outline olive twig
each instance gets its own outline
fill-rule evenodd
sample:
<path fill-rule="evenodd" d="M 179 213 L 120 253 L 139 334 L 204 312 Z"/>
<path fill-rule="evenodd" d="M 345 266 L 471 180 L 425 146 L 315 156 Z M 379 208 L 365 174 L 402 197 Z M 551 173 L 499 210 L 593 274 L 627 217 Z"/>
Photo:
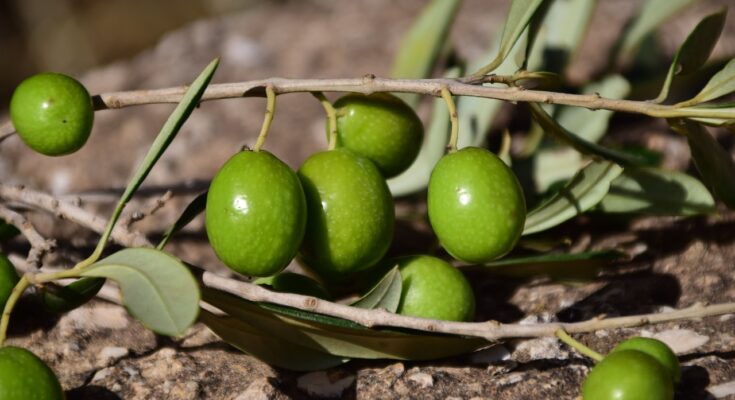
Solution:
<path fill-rule="evenodd" d="M 271 85 L 278 94 L 313 92 L 353 92 L 367 94 L 378 92 L 413 93 L 439 97 L 442 88 L 446 88 L 455 96 L 464 96 L 477 97 L 513 102 L 543 103 L 582 107 L 593 110 L 602 109 L 665 118 L 706 118 L 735 119 L 735 110 L 726 108 L 684 107 L 680 105 L 665 105 L 642 101 L 605 98 L 597 94 L 580 94 L 524 89 L 516 87 L 500 87 L 482 86 L 482 80 L 473 80 L 465 82 L 467 78 L 449 79 L 445 78 L 431 79 L 393 79 L 376 77 L 371 79 L 357 78 L 322 79 L 303 79 L 271 78 L 259 80 L 214 84 L 209 85 L 200 100 L 204 101 L 230 98 L 253 97 L 264 96 L 262 88 Z M 117 109 L 136 105 L 180 102 L 188 87 L 182 86 L 161 89 L 114 92 L 100 94 L 93 97 L 96 110 Z M 10 135 L 15 131 L 10 121 L 0 125 L 0 138 Z"/>
<path fill-rule="evenodd" d="M 154 199 L 141 210 L 133 212 L 125 217 L 120 219 L 119 224 L 126 227 L 130 227 L 134 223 L 142 220 L 145 218 L 154 214 L 159 210 L 172 198 L 173 194 L 172 190 L 167 190 L 164 194 Z"/>
<path fill-rule="evenodd" d="M 56 245 L 56 240 L 45 238 L 38 232 L 30 221 L 24 216 L 1 204 L 0 205 L 0 218 L 18 228 L 23 236 L 27 239 L 31 246 L 26 261 L 36 269 L 40 268 L 44 256 L 55 249 Z"/>
<path fill-rule="evenodd" d="M 330 101 L 326 97 L 322 92 L 312 92 L 312 95 L 318 99 L 323 107 L 328 119 L 328 149 L 332 150 L 336 147 L 337 137 L 337 132 L 336 111 L 334 107 Z"/>
<path fill-rule="evenodd" d="M 399 315 L 380 309 L 361 309 L 298 294 L 273 292 L 257 285 L 217 275 L 211 272 L 196 271 L 206 286 L 233 294 L 254 302 L 264 302 L 287 306 L 349 320 L 367 327 L 388 327 L 405 328 L 437 333 L 443 333 L 483 338 L 489 341 L 496 341 L 501 339 L 552 336 L 560 329 L 570 333 L 594 332 L 598 330 L 642 326 L 650 324 L 689 319 L 696 319 L 713 316 L 735 313 L 735 302 L 708 305 L 704 306 L 699 304 L 683 309 L 666 312 L 601 319 L 597 318 L 585 321 L 571 323 L 503 324 L 495 321 L 477 322 L 459 322 L 435 320 Z M 47 201 L 53 196 L 39 192 L 21 188 L 5 186 L 0 182 L 0 198 L 21 202 L 49 211 L 99 233 L 106 227 L 95 222 L 101 218 L 73 204 Z M 141 234 L 132 232 L 118 226 L 110 237 L 119 244 L 128 247 L 153 247 L 152 243 Z M 35 275 L 35 279 L 47 280 L 53 277 L 58 278 L 75 276 L 75 271 L 68 270 L 59 275 L 41 274 Z"/>
<path fill-rule="evenodd" d="M 265 90 L 267 101 L 266 109 L 260 133 L 254 146 L 252 150 L 256 152 L 259 151 L 265 142 L 274 116 L 276 103 L 276 94 L 274 90 L 273 85 L 267 85 Z"/>
<path fill-rule="evenodd" d="M 451 125 L 451 132 L 449 141 L 447 147 L 448 152 L 451 153 L 457 151 L 457 146 L 459 127 L 459 123 L 456 105 L 453 99 L 452 94 L 448 88 L 445 87 L 441 89 L 441 96 L 446 103 L 450 117 Z"/>
<path fill-rule="evenodd" d="M 554 334 L 563 342 L 574 349 L 578 352 L 596 361 L 597 362 L 601 361 L 604 357 L 603 355 L 591 349 L 573 338 L 566 332 L 562 329 L 558 329 Z"/>

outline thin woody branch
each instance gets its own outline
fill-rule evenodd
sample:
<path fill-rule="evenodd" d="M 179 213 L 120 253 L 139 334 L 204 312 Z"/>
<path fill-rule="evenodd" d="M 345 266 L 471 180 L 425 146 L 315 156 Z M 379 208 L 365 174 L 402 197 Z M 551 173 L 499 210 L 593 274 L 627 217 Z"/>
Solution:
<path fill-rule="evenodd" d="M 649 102 L 606 98 L 596 94 L 576 94 L 534 90 L 527 90 L 519 87 L 503 88 L 483 86 L 478 82 L 465 79 L 399 79 L 379 78 L 371 75 L 360 78 L 330 79 L 299 79 L 277 78 L 209 85 L 202 97 L 202 101 L 244 97 L 266 97 L 266 88 L 271 86 L 275 95 L 304 92 L 354 92 L 367 94 L 377 92 L 399 92 L 420 94 L 439 97 L 444 87 L 453 95 L 486 98 L 514 102 L 526 102 L 555 104 L 581 107 L 594 110 L 603 109 L 614 111 L 647 115 L 653 117 L 674 118 L 689 117 L 735 119 L 735 110 L 722 108 L 696 108 L 657 104 Z M 94 96 L 96 110 L 115 109 L 138 105 L 164 103 L 179 103 L 188 87 L 182 86 L 169 88 L 105 93 Z M 13 133 L 14 129 L 9 121 L 0 126 L 0 141 Z"/>
<path fill-rule="evenodd" d="M 655 323 L 712 316 L 735 313 L 735 303 L 724 303 L 705 306 L 697 304 L 688 308 L 669 312 L 591 320 L 573 323 L 503 324 L 493 321 L 471 323 L 434 320 L 398 315 L 379 309 L 370 310 L 357 308 L 296 294 L 273 292 L 254 284 L 223 277 L 210 272 L 202 272 L 202 281 L 206 286 L 233 294 L 254 302 L 264 302 L 282 305 L 341 318 L 352 321 L 367 327 L 395 327 L 442 333 L 479 337 L 491 341 L 507 338 L 517 338 L 547 336 L 554 336 L 557 330 L 562 329 L 570 333 L 592 332 L 597 330 L 639 326 Z M 10 187 L 0 184 L 0 198 L 26 203 L 53 213 L 101 234 L 106 225 L 101 218 L 73 204 L 60 202 L 47 194 L 16 187 Z M 153 247 L 152 243 L 141 234 L 130 232 L 119 226 L 113 233 L 113 240 L 124 246 L 133 247 Z"/>
<path fill-rule="evenodd" d="M 26 259 L 27 263 L 37 270 L 41 267 L 42 261 L 44 256 L 54 250 L 56 246 L 56 241 L 52 239 L 46 239 L 40 234 L 26 217 L 0 203 L 0 218 L 18 228 L 23 236 L 29 241 L 31 248 Z"/>

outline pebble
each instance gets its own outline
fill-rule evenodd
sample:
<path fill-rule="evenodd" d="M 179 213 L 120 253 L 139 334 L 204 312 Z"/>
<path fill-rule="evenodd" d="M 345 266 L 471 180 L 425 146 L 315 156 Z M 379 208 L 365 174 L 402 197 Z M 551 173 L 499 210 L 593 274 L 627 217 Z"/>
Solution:
<path fill-rule="evenodd" d="M 427 373 L 421 372 L 417 372 L 408 376 L 407 379 L 416 383 L 422 388 L 426 388 L 433 387 L 434 383 L 433 375 Z"/>
<path fill-rule="evenodd" d="M 704 345 L 709 341 L 709 337 L 688 329 L 671 329 L 656 333 L 651 337 L 662 341 L 668 345 L 676 354 L 683 354 L 688 353 Z"/>

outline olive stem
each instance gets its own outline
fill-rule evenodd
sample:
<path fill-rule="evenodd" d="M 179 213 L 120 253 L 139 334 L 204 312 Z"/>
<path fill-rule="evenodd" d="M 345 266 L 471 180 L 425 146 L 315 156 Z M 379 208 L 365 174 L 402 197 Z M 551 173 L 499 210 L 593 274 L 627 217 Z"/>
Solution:
<path fill-rule="evenodd" d="M 39 269 L 46 254 L 52 252 L 56 246 L 56 241 L 52 239 L 46 239 L 38 232 L 30 221 L 24 216 L 16 212 L 5 206 L 0 204 L 0 217 L 6 222 L 18 228 L 23 236 L 27 239 L 31 246 L 26 261 L 33 266 L 35 270 Z"/>
<path fill-rule="evenodd" d="M 485 86 L 481 84 L 494 79 L 499 82 L 500 78 L 475 77 L 471 76 L 457 79 L 440 78 L 434 79 L 394 79 L 373 77 L 369 78 L 305 79 L 271 78 L 259 80 L 214 84 L 209 85 L 200 101 L 234 98 L 263 96 L 263 88 L 271 85 L 278 94 L 313 92 L 353 92 L 366 94 L 380 92 L 414 93 L 435 96 L 446 86 L 454 96 L 466 96 L 493 99 L 511 102 L 525 102 L 555 104 L 582 107 L 593 110 L 604 109 L 613 111 L 647 115 L 652 117 L 669 118 L 702 118 L 735 119 L 735 112 L 732 108 L 700 107 L 690 107 L 693 103 L 689 101 L 674 105 L 666 105 L 643 101 L 605 98 L 597 94 L 577 94 L 537 90 L 531 90 L 515 87 L 508 88 Z M 115 109 L 144 104 L 179 103 L 188 87 L 182 86 L 159 89 L 103 93 L 93 97 L 96 110 Z M 0 141 L 15 133 L 11 122 L 0 124 Z"/>
<path fill-rule="evenodd" d="M 13 309 L 18 300 L 30 284 L 30 283 L 26 275 L 24 275 L 13 288 L 3 310 L 2 317 L 0 317 L 0 347 L 3 346 L 7 335 L 7 331 L 10 318 Z"/>
<path fill-rule="evenodd" d="M 446 87 L 441 89 L 441 96 L 444 100 L 447 106 L 448 111 L 450 116 L 451 125 L 451 129 L 450 138 L 447 147 L 448 152 L 451 153 L 457 151 L 457 145 L 459 129 L 459 123 L 456 105 L 453 99 L 452 94 L 448 88 Z"/>
<path fill-rule="evenodd" d="M 336 111 L 334 107 L 331 102 L 327 99 L 323 92 L 319 91 L 320 92 L 312 92 L 312 95 L 317 98 L 324 109 L 327 116 L 328 124 L 328 150 L 332 150 L 336 148 L 337 140 L 337 124 L 336 117 L 337 119 Z"/>
<path fill-rule="evenodd" d="M 603 355 L 591 349 L 580 342 L 571 337 L 567 332 L 562 329 L 558 329 L 555 334 L 560 340 L 580 353 L 592 359 L 597 362 L 601 362 L 604 357 Z"/>
<path fill-rule="evenodd" d="M 258 152 L 264 144 L 266 139 L 272 122 L 274 117 L 276 102 L 276 94 L 274 90 L 273 85 L 267 85 L 265 89 L 267 102 L 266 109 L 263 121 L 259 135 L 255 144 L 252 151 Z"/>

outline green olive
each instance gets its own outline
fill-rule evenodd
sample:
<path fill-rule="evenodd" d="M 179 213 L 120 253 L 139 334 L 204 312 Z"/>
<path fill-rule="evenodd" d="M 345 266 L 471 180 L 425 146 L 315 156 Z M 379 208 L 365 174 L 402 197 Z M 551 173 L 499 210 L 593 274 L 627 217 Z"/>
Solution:
<path fill-rule="evenodd" d="M 398 258 L 392 264 L 398 264 L 401 273 L 403 285 L 400 304 L 398 310 L 399 314 L 442 320 L 461 321 L 469 321 L 474 318 L 475 304 L 475 299 L 473 291 L 465 276 L 456 268 L 445 261 L 435 257 L 422 255 Z"/>
<path fill-rule="evenodd" d="M 460 260 L 471 263 L 483 263 L 505 255 L 513 248 L 520 237 L 524 226 L 526 209 L 523 193 L 519 183 L 512 171 L 496 156 L 487 150 L 474 147 L 469 147 L 446 155 L 437 163 L 432 172 L 428 189 L 428 212 L 431 225 L 439 240 L 448 253 Z"/>
<path fill-rule="evenodd" d="M 304 234 L 306 218 L 306 205 L 303 191 L 294 170 L 267 151 L 242 151 L 230 158 L 217 173 L 212 182 L 207 196 L 206 213 L 206 230 L 210 243 L 216 254 L 225 265 L 242 274 L 253 276 L 269 276 L 281 271 L 295 256 Z"/>
<path fill-rule="evenodd" d="M 13 288 L 19 280 L 19 277 L 15 268 L 4 254 L 0 254 L 0 308 L 4 307 L 11 293 Z"/>
<path fill-rule="evenodd" d="M 420 149 L 423 138 L 423 124 L 411 107 L 397 97 L 388 93 L 375 93 L 370 95 L 356 94 L 350 94 L 342 97 L 334 103 L 337 113 L 338 146 L 343 146 L 373 161 L 384 176 L 388 178 L 395 176 L 406 170 L 416 158 Z"/>
<path fill-rule="evenodd" d="M 313 269 L 325 280 L 337 280 L 357 271 L 368 268 L 378 262 L 387 251 L 392 239 L 395 214 L 391 195 L 384 179 L 371 161 L 343 148 L 320 152 L 308 158 L 297 172 L 305 191 L 308 210 L 306 233 L 301 251 L 301 257 L 307 266 Z"/>
<path fill-rule="evenodd" d="M 609 354 L 590 371 L 582 386 L 582 396 L 584 400 L 672 400 L 674 396 L 673 385 L 668 372 L 656 359 L 642 352 L 633 350 L 623 350 Z"/>
<path fill-rule="evenodd" d="M 613 352 L 624 350 L 636 350 L 647 354 L 655 359 L 664 366 L 669 373 L 672 380 L 675 384 L 679 382 L 681 378 L 681 369 L 679 361 L 675 353 L 663 342 L 653 338 L 635 337 L 626 340 L 617 345 L 612 351 Z"/>
<path fill-rule="evenodd" d="M 39 153 L 51 156 L 57 156 L 69 154 L 78 150 L 86 143 L 92 128 L 94 116 L 94 108 L 90 95 L 83 85 L 71 77 L 56 73 L 41 73 L 26 79 L 14 91 L 10 104 L 11 120 L 20 138 L 31 148 Z"/>
<path fill-rule="evenodd" d="M 62 388 L 53 371 L 39 358 L 29 351 L 18 347 L 7 346 L 0 348 L 0 399 L 5 400 L 63 400 L 65 396 Z"/>

